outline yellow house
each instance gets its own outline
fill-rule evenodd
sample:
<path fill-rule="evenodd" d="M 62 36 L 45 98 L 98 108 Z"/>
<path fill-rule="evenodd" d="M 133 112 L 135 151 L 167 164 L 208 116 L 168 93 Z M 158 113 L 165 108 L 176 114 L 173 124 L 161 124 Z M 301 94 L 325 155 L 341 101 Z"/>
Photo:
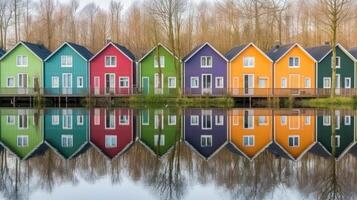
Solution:
<path fill-rule="evenodd" d="M 236 47 L 232 49 L 226 54 L 226 58 L 229 60 L 228 69 L 228 90 L 230 95 L 235 96 L 269 96 L 272 94 L 273 82 L 273 61 L 261 50 L 257 46 L 251 43 Z"/>
<path fill-rule="evenodd" d="M 268 55 L 274 62 L 273 72 L 274 74 L 274 96 L 286 96 L 297 95 L 306 96 L 311 95 L 315 93 L 316 83 L 316 69 L 317 61 L 302 47 L 296 43 L 295 44 L 277 45 L 269 51 Z"/>
<path fill-rule="evenodd" d="M 295 110 L 291 111 L 276 111 L 274 115 L 274 140 L 277 145 L 281 148 L 294 160 L 298 160 L 308 151 L 313 147 L 316 142 L 315 114 L 307 113 L 302 113 L 305 111 L 299 110 Z"/>
<path fill-rule="evenodd" d="M 273 124 L 271 123 L 273 118 L 271 109 L 232 109 L 229 114 L 229 141 L 231 145 L 232 145 L 246 157 L 250 160 L 252 160 L 258 156 L 262 152 L 271 144 L 273 139 L 272 128 Z"/>

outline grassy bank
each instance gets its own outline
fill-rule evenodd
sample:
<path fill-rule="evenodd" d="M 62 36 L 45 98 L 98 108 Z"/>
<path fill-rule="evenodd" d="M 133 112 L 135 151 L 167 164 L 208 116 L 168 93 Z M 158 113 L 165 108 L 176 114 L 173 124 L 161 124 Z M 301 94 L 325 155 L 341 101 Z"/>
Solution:
<path fill-rule="evenodd" d="M 312 99 L 296 100 L 295 105 L 299 107 L 318 108 L 344 108 L 348 109 L 353 108 L 357 108 L 357 100 L 356 98 L 344 97 L 338 97 L 334 98 L 320 98 Z"/>

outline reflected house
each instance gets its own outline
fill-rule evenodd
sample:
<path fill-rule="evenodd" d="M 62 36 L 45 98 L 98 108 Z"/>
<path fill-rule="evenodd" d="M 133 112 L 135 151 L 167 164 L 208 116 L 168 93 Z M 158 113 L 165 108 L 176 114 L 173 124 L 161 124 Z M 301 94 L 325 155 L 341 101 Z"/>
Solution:
<path fill-rule="evenodd" d="M 226 110 L 222 109 L 186 109 L 184 115 L 184 140 L 188 146 L 189 146 L 201 156 L 208 161 L 211 158 L 224 147 L 226 146 L 228 138 L 228 131 L 227 114 Z"/>
<path fill-rule="evenodd" d="M 112 159 L 119 156 L 131 147 L 134 142 L 135 138 L 133 110 L 132 109 L 122 108 L 109 109 L 101 108 L 95 108 L 91 110 L 90 116 L 90 141 L 93 147 L 94 147 L 99 151 L 104 154 L 107 158 Z"/>
<path fill-rule="evenodd" d="M 170 151 L 174 147 L 181 136 L 181 120 L 180 120 L 176 110 L 172 110 L 168 109 L 164 110 L 160 109 L 145 109 L 140 111 L 139 134 L 140 143 L 144 145 L 150 152 L 157 156 L 161 158 Z"/>
<path fill-rule="evenodd" d="M 341 111 L 335 111 L 336 121 L 336 127 L 335 125 L 336 133 L 335 139 L 336 143 L 336 154 L 334 157 L 339 160 L 344 154 L 348 152 L 351 147 L 355 144 L 355 117 L 350 115 L 341 115 Z M 332 119 L 330 114 L 325 114 L 327 115 L 318 116 L 317 123 L 317 131 L 318 141 L 331 156 L 332 156 L 332 132 L 331 127 Z"/>
<path fill-rule="evenodd" d="M 272 121 L 273 117 L 271 109 L 232 109 L 229 114 L 229 142 L 248 159 L 252 160 L 258 156 L 262 152 L 271 144 L 273 140 L 272 127 L 273 126 Z"/>
<path fill-rule="evenodd" d="M 274 140 L 277 145 L 288 154 L 290 158 L 294 160 L 298 160 L 307 152 L 313 147 L 316 142 L 315 120 L 315 116 L 310 113 L 307 113 L 303 110 L 283 110 L 281 111 L 275 111 L 274 122 Z"/>
<path fill-rule="evenodd" d="M 66 159 L 70 159 L 78 154 L 85 146 L 88 142 L 89 125 L 88 124 L 88 111 L 85 109 L 45 109 L 45 143 L 61 156 L 62 158 Z"/>
<path fill-rule="evenodd" d="M 33 155 L 36 150 L 42 145 L 44 140 L 43 123 L 43 117 L 42 113 L 36 110 L 26 109 L 19 109 L 15 110 L 9 109 L 2 109 L 1 111 L 0 138 L 1 144 L 8 150 L 16 155 L 19 159 L 24 160 Z"/>

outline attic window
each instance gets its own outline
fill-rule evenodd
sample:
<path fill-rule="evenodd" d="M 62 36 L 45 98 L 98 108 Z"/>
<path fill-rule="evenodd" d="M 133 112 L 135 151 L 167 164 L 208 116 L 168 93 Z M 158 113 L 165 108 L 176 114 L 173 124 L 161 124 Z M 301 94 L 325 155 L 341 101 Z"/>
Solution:
<path fill-rule="evenodd" d="M 336 68 L 340 68 L 341 66 L 341 59 L 338 55 L 336 58 Z M 332 64 L 332 57 L 331 60 L 331 69 L 333 67 Z"/>
<path fill-rule="evenodd" d="M 16 57 L 16 65 L 19 67 L 27 67 L 28 65 L 28 57 L 26 56 L 20 55 Z"/>
<path fill-rule="evenodd" d="M 61 56 L 61 67 L 72 67 L 73 61 L 72 56 L 67 56 L 67 55 L 65 56 Z"/>
<path fill-rule="evenodd" d="M 202 56 L 201 59 L 201 68 L 212 68 L 212 56 Z"/>
<path fill-rule="evenodd" d="M 289 67 L 293 68 L 297 68 L 300 67 L 300 58 L 298 57 L 289 57 Z"/>
<path fill-rule="evenodd" d="M 116 56 L 106 56 L 105 59 L 105 67 L 116 67 L 117 60 Z"/>

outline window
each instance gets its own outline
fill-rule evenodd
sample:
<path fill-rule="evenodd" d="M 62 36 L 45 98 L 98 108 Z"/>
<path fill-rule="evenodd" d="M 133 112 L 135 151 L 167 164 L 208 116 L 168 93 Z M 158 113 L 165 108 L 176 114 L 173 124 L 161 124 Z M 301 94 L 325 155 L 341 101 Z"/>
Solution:
<path fill-rule="evenodd" d="M 329 116 L 323 116 L 323 126 L 330 126 L 331 124 L 331 117 Z"/>
<path fill-rule="evenodd" d="M 161 145 L 159 146 L 164 146 L 165 144 L 165 135 L 160 135 L 160 138 L 159 135 L 154 135 L 154 145 L 156 146 Z"/>
<path fill-rule="evenodd" d="M 52 78 L 52 82 L 51 85 L 52 83 L 52 88 L 59 88 L 59 77 L 57 76 L 53 76 L 50 78 Z"/>
<path fill-rule="evenodd" d="M 61 56 L 61 67 L 72 67 L 72 56 Z"/>
<path fill-rule="evenodd" d="M 340 147 L 340 135 L 335 135 L 335 147 L 338 148 Z M 333 136 L 331 136 L 331 147 L 334 147 L 333 140 Z"/>
<path fill-rule="evenodd" d="M 336 68 L 340 68 L 341 66 L 341 58 L 338 56 L 336 56 Z M 332 65 L 332 61 L 333 57 L 331 57 L 331 69 L 333 66 Z"/>
<path fill-rule="evenodd" d="M 15 123 L 15 116 L 13 115 L 9 115 L 11 116 L 7 116 L 7 124 L 10 125 L 14 125 Z"/>
<path fill-rule="evenodd" d="M 52 115 L 52 125 L 59 125 L 59 115 Z"/>
<path fill-rule="evenodd" d="M 351 88 L 351 78 L 350 77 L 346 77 L 345 80 L 345 88 Z"/>
<path fill-rule="evenodd" d="M 201 59 L 201 68 L 211 68 L 212 66 L 212 56 L 202 56 Z"/>
<path fill-rule="evenodd" d="M 300 58 L 298 57 L 289 57 L 289 67 L 292 68 L 296 68 L 300 67 Z"/>
<path fill-rule="evenodd" d="M 311 79 L 309 78 L 305 78 L 305 88 L 311 88 Z"/>
<path fill-rule="evenodd" d="M 199 124 L 199 116 L 197 115 L 191 115 L 190 118 L 190 125 L 193 126 L 198 126 Z"/>
<path fill-rule="evenodd" d="M 253 111 L 251 110 L 245 110 L 244 112 L 243 121 L 244 125 L 244 129 L 253 129 L 254 127 L 254 118 Z"/>
<path fill-rule="evenodd" d="M 168 125 L 176 125 L 176 115 L 169 115 L 168 118 Z"/>
<path fill-rule="evenodd" d="M 17 136 L 17 146 L 20 147 L 28 147 L 29 143 L 29 136 L 21 135 L 19 136 Z"/>
<path fill-rule="evenodd" d="M 259 116 L 259 125 L 268 125 L 268 123 L 267 116 Z"/>
<path fill-rule="evenodd" d="M 281 81 L 281 88 L 287 88 L 287 78 L 282 78 Z"/>
<path fill-rule="evenodd" d="M 160 56 L 160 68 L 164 68 L 165 64 L 165 57 L 164 56 Z M 157 68 L 158 68 L 159 65 L 158 62 L 157 56 L 154 56 L 154 67 Z"/>
<path fill-rule="evenodd" d="M 215 124 L 218 126 L 223 126 L 224 124 L 224 116 L 222 115 L 216 115 L 215 118 Z"/>
<path fill-rule="evenodd" d="M 78 115 L 77 118 L 77 125 L 83 125 L 84 123 L 84 116 L 82 115 Z"/>
<path fill-rule="evenodd" d="M 202 129 L 205 130 L 212 129 L 212 111 L 210 110 L 203 110 L 202 113 Z"/>
<path fill-rule="evenodd" d="M 84 87 L 83 78 L 84 77 L 80 76 L 78 77 L 77 78 L 77 88 L 83 88 Z"/>
<path fill-rule="evenodd" d="M 129 77 L 119 77 L 119 88 L 129 88 Z"/>
<path fill-rule="evenodd" d="M 201 147 L 212 147 L 212 135 L 202 135 L 201 138 Z"/>
<path fill-rule="evenodd" d="M 63 129 L 72 129 L 73 127 L 73 121 L 72 110 L 63 110 Z"/>
<path fill-rule="evenodd" d="M 115 111 L 113 110 L 106 110 L 105 121 L 105 128 L 108 129 L 115 129 Z"/>
<path fill-rule="evenodd" d="M 176 77 L 168 77 L 168 88 L 176 88 Z"/>
<path fill-rule="evenodd" d="M 61 138 L 61 143 L 62 147 L 67 148 L 73 147 L 73 135 L 62 135 Z"/>
<path fill-rule="evenodd" d="M 347 126 L 351 125 L 351 116 L 345 116 L 344 119 L 345 125 Z"/>
<path fill-rule="evenodd" d="M 120 115 L 119 118 L 119 124 L 122 125 L 129 125 L 129 116 L 127 115 Z"/>
<path fill-rule="evenodd" d="M 247 147 L 251 147 L 254 146 L 254 136 L 243 136 L 243 145 Z"/>
<path fill-rule="evenodd" d="M 100 125 L 100 109 L 95 109 L 94 112 L 94 125 Z"/>
<path fill-rule="evenodd" d="M 21 129 L 27 129 L 28 127 L 28 117 L 26 113 L 21 113 L 23 114 L 19 114 L 18 117 L 18 128 Z"/>
<path fill-rule="evenodd" d="M 259 85 L 258 83 L 259 87 L 260 88 L 267 88 L 267 83 L 268 79 L 266 78 L 259 78 Z"/>
<path fill-rule="evenodd" d="M 281 125 L 287 125 L 287 116 L 281 116 Z"/>
<path fill-rule="evenodd" d="M 142 110 L 141 117 L 142 125 L 149 125 L 149 111 L 148 110 L 144 110 L 143 112 Z"/>
<path fill-rule="evenodd" d="M 15 87 L 15 77 L 8 77 L 7 80 L 7 86 L 8 88 L 12 88 Z"/>
<path fill-rule="evenodd" d="M 106 135 L 105 138 L 105 148 L 116 148 L 117 146 L 117 136 L 115 135 Z"/>
<path fill-rule="evenodd" d="M 116 56 L 106 56 L 105 59 L 105 67 L 116 67 L 116 62 L 117 64 L 116 60 Z"/>
<path fill-rule="evenodd" d="M 323 80 L 323 88 L 327 89 L 325 88 L 331 88 L 331 78 L 329 77 L 324 77 Z"/>
<path fill-rule="evenodd" d="M 255 58 L 253 57 L 244 57 L 243 60 L 243 66 L 247 68 L 251 68 L 254 67 L 255 63 Z"/>
<path fill-rule="evenodd" d="M 16 61 L 16 66 L 21 67 L 27 67 L 28 65 L 28 58 L 29 57 L 25 56 L 19 55 L 21 56 L 17 56 Z"/>
<path fill-rule="evenodd" d="M 191 88 L 199 88 L 199 78 L 197 77 L 191 77 Z"/>
<path fill-rule="evenodd" d="M 223 88 L 224 86 L 224 78 L 222 77 L 216 77 L 215 80 L 215 87 L 218 88 Z"/>
<path fill-rule="evenodd" d="M 154 128 L 157 129 L 163 129 L 164 127 L 164 117 L 163 110 L 157 110 L 156 112 L 155 110 L 154 121 Z"/>
<path fill-rule="evenodd" d="M 289 136 L 288 139 L 289 147 L 298 147 L 299 145 L 299 136 Z"/>
<path fill-rule="evenodd" d="M 305 116 L 305 125 L 311 125 L 311 116 Z"/>

